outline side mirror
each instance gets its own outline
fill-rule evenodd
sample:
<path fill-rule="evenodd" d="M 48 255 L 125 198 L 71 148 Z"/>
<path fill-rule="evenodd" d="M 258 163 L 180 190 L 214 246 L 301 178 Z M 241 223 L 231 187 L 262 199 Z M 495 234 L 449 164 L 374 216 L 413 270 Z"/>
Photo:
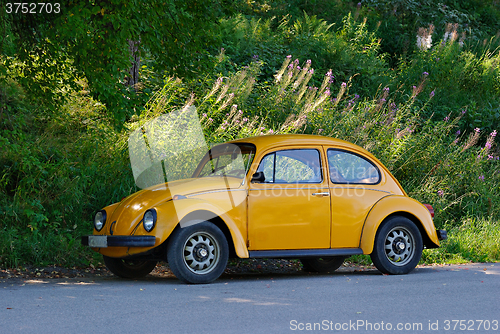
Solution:
<path fill-rule="evenodd" d="M 252 175 L 251 183 L 252 182 L 256 182 L 261 183 L 265 181 L 265 177 L 264 172 L 257 172 Z"/>

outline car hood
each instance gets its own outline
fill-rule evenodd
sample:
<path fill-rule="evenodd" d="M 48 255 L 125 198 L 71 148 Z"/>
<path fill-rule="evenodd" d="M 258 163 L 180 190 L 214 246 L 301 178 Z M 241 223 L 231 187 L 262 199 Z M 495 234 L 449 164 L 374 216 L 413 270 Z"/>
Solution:
<path fill-rule="evenodd" d="M 141 220 L 145 211 L 167 201 L 171 200 L 174 195 L 190 196 L 210 191 L 229 189 L 238 189 L 242 187 L 242 179 L 233 177 L 205 177 L 203 178 L 194 178 L 175 181 L 158 185 L 142 190 L 131 195 L 122 200 L 111 214 L 111 221 L 123 222 L 128 221 L 132 226 Z"/>

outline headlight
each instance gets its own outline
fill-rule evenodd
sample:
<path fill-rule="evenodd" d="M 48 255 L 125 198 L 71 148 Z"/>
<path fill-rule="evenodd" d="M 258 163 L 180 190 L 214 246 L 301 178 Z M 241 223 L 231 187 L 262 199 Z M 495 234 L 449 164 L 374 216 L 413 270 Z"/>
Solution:
<path fill-rule="evenodd" d="M 147 232 L 151 232 L 155 226 L 157 218 L 157 214 L 155 209 L 150 209 L 146 211 L 143 218 L 143 224 L 144 228 Z"/>
<path fill-rule="evenodd" d="M 94 220 L 94 227 L 97 231 L 101 231 L 105 224 L 106 220 L 106 212 L 105 210 L 101 210 L 96 213 Z"/>

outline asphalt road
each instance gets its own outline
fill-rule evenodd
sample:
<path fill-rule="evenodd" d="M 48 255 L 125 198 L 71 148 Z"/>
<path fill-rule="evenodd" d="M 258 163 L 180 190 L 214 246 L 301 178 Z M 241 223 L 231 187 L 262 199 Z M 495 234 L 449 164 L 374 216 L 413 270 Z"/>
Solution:
<path fill-rule="evenodd" d="M 362 272 L 346 270 L 326 275 L 313 275 L 300 272 L 285 275 L 247 274 L 227 274 L 214 283 L 207 285 L 185 285 L 173 278 L 149 276 L 143 280 L 131 281 L 117 278 L 83 279 L 44 279 L 28 280 L 10 279 L 0 282 L 0 333 L 238 333 L 350 332 L 371 333 L 500 333 L 500 263 L 485 264 L 421 267 L 404 276 L 381 275 L 376 269 Z"/>

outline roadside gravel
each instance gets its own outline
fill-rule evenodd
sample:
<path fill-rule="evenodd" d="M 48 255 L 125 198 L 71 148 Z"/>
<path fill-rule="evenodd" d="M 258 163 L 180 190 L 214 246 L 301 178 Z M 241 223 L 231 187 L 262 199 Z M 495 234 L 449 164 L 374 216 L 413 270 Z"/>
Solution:
<path fill-rule="evenodd" d="M 34 267 L 30 266 L 18 268 L 6 269 L 0 269 L 0 280 L 11 279 L 57 278 L 85 278 L 112 277 L 113 275 L 102 263 L 97 266 L 92 266 L 85 268 L 78 267 L 66 268 L 57 266 L 39 267 Z M 279 274 L 282 275 L 304 273 L 300 261 L 296 260 L 274 259 L 230 259 L 227 267 L 222 277 L 226 276 L 256 274 L 275 275 Z M 160 262 L 150 275 L 154 277 L 174 277 L 167 264 Z M 361 271 L 374 269 L 374 266 L 362 266 L 347 262 L 337 271 Z"/>

